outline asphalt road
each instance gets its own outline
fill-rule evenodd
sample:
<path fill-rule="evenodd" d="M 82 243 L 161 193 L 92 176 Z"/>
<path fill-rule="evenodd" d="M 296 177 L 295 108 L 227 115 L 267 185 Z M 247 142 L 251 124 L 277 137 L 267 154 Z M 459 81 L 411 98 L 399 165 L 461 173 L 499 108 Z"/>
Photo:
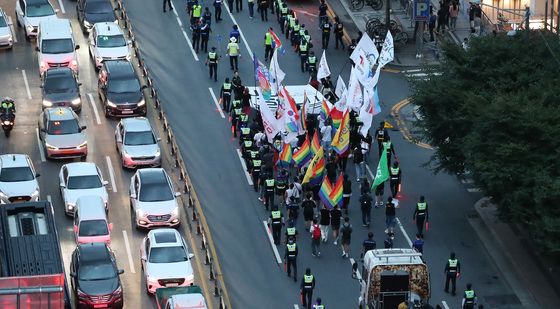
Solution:
<path fill-rule="evenodd" d="M 79 28 L 76 17 L 75 2 L 69 1 L 61 1 L 66 13 L 58 12 L 59 17 L 71 18 L 76 41 L 80 46 L 78 53 L 80 87 L 83 107 L 80 116 L 81 123 L 87 126 L 88 154 L 87 161 L 96 163 L 102 172 L 104 179 L 108 181 L 109 203 L 109 219 L 114 225 L 111 235 L 112 241 L 111 247 L 115 253 L 119 268 L 124 269 L 125 273 L 121 277 L 123 285 L 125 308 L 156 308 L 154 297 L 146 295 L 145 282 L 140 265 L 140 244 L 147 231 L 137 231 L 131 219 L 128 194 L 130 179 L 134 171 L 121 169 L 120 159 L 115 149 L 114 132 L 118 119 L 105 119 L 97 94 L 97 75 L 88 54 L 87 41 Z M 41 108 L 40 80 L 34 41 L 29 42 L 24 39 L 24 31 L 16 26 L 14 12 L 16 2 L 1 0 L 0 5 L 14 21 L 17 41 L 12 51 L 0 51 L 0 71 L 2 75 L 0 82 L 0 96 L 10 96 L 16 99 L 17 111 L 16 124 L 9 139 L 2 135 L 0 139 L 0 154 L 21 153 L 30 155 L 37 172 L 42 175 L 38 178 L 41 190 L 41 198 L 51 200 L 55 210 L 55 215 L 67 277 L 71 255 L 75 247 L 71 218 L 65 215 L 58 185 L 58 174 L 61 166 L 71 160 L 54 161 L 46 160 L 40 150 L 37 132 L 37 123 Z M 201 266 L 202 258 L 199 254 L 193 262 L 196 283 L 204 287 L 207 283 L 205 272 Z M 181 215 L 182 223 L 179 230 L 193 248 L 193 236 L 189 231 L 184 210 Z M 163 167 L 171 173 L 170 155 L 167 147 L 161 145 L 164 158 Z M 158 133 L 160 124 L 151 109 L 147 115 Z M 207 298 L 213 305 L 215 300 L 207 293 Z M 53 6 L 60 9 L 60 3 L 52 2 Z"/>
<path fill-rule="evenodd" d="M 265 304 L 271 308 L 292 308 L 299 303 L 299 285 L 290 280 L 277 262 L 263 224 L 268 215 L 247 181 L 237 153 L 237 141 L 232 139 L 227 117 L 222 119 L 212 98 L 210 88 L 217 96 L 223 79 L 232 75 L 225 52 L 226 41 L 233 22 L 225 7 L 219 24 L 212 23 L 213 29 L 210 46 L 217 46 L 221 35 L 220 51 L 223 57 L 218 70 L 220 79 L 216 84 L 208 78 L 204 53 L 199 53 L 197 62 L 185 35 L 190 39 L 190 31 L 183 26 L 188 24 L 183 1 L 173 1 L 177 11 L 163 14 L 160 1 L 125 1 L 125 6 L 142 53 L 174 132 L 188 170 L 210 226 L 229 293 L 234 308 L 253 308 Z M 416 232 L 411 220 L 414 206 L 419 195 L 425 195 L 430 206 L 430 230 L 426 234 L 425 257 L 431 269 L 432 304 L 444 302 L 450 308 L 458 308 L 460 299 L 443 293 L 443 267 L 450 251 L 455 251 L 461 260 L 463 268 L 458 291 L 462 290 L 466 282 L 472 282 L 481 300 L 492 307 L 513 308 L 505 304 L 515 298 L 497 271 L 465 219 L 480 194 L 470 193 L 454 176 L 443 174 L 434 175 L 421 165 L 429 160 L 433 152 L 410 144 L 396 131 L 391 134 L 404 173 L 402 207 L 396 212 L 403 225 L 395 240 L 395 247 L 409 246 L 404 233 L 411 238 Z M 144 295 L 137 248 L 144 234 L 132 229 L 126 194 L 131 172 L 120 170 L 113 145 L 113 129 L 116 122 L 102 117 L 100 125 L 96 124 L 92 106 L 84 94 L 91 93 L 96 101 L 96 76 L 87 54 L 84 40 L 75 24 L 76 36 L 83 49 L 79 49 L 84 110 L 81 117 L 87 126 L 90 151 L 88 161 L 94 161 L 100 166 L 106 179 L 110 180 L 106 156 L 112 163 L 117 192 L 110 192 L 110 220 L 115 223 L 113 241 L 119 266 L 124 269 L 125 302 L 129 308 L 150 307 L 154 300 Z M 40 97 L 36 56 L 31 44 L 24 41 L 23 32 L 18 31 L 18 43 L 13 51 L 0 53 L 0 69 L 4 75 L 0 83 L 0 95 L 8 92 L 19 102 L 17 123 L 9 143 L 0 143 L 0 153 L 21 152 L 32 156 L 37 170 L 43 175 L 40 179 L 43 196 L 50 195 L 56 205 L 61 206 L 56 182 L 51 181 L 57 174 L 62 162 L 41 162 L 35 133 Z M 359 290 L 358 282 L 350 278 L 351 262 L 340 257 L 341 249 L 330 242 L 321 248 L 321 259 L 312 258 L 310 252 L 310 236 L 303 231 L 303 223 L 298 221 L 300 255 L 298 260 L 299 276 L 310 266 L 318 282 L 314 295 L 321 297 L 328 308 L 351 308 L 356 306 Z M 244 11 L 233 15 L 242 32 L 240 74 L 246 84 L 253 85 L 252 50 L 263 60 L 264 33 L 270 25 L 280 34 L 275 18 L 269 14 L 269 23 L 261 22 L 257 12 L 253 21 L 248 18 L 246 3 Z M 383 119 L 390 119 L 390 107 L 408 96 L 408 84 L 400 74 L 382 73 L 379 86 L 383 112 L 374 119 L 374 124 Z M 287 48 L 286 53 L 279 57 L 280 66 L 287 74 L 285 84 L 292 85 L 307 83 L 309 76 L 300 72 L 298 56 Z M 354 228 L 350 256 L 358 261 L 362 242 L 368 231 L 362 225 L 355 195 L 351 203 L 350 218 Z M 319 57 L 320 38 L 316 17 L 316 2 L 298 4 L 299 16 L 310 31 Z M 332 45 L 326 53 L 334 80 L 338 73 L 348 79 L 347 52 L 332 50 Z M 69 219 L 64 216 L 61 207 L 56 207 L 57 222 L 62 222 L 60 233 L 64 257 L 69 258 L 73 245 Z M 380 248 L 383 242 L 384 212 L 380 209 L 373 211 L 373 224 L 371 228 Z M 125 249 L 123 231 L 128 235 L 134 266 L 128 265 L 128 255 Z M 74 3 L 63 0 L 67 16 L 75 18 Z M 28 99 L 22 71 L 26 72 L 32 99 Z M 2 5 L 9 14 L 13 14 L 13 4 L 3 0 Z M 373 152 L 368 166 L 374 171 L 378 161 Z M 347 171 L 354 180 L 354 168 L 350 162 Z M 210 5 L 210 0 L 205 0 L 203 5 Z M 282 257 L 284 248 L 278 247 Z M 359 186 L 354 182 L 354 192 Z"/>

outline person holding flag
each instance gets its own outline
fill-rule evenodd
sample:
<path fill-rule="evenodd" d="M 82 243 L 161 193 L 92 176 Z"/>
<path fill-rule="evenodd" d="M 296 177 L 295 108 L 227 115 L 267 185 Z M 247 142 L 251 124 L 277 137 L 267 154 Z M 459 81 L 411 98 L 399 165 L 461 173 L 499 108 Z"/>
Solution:
<path fill-rule="evenodd" d="M 379 161 L 374 180 L 372 184 L 371 189 L 376 191 L 376 207 L 383 204 L 383 201 L 379 202 L 378 197 L 383 195 L 383 190 L 385 181 L 389 179 L 389 174 L 387 162 L 387 148 L 384 147 Z"/>

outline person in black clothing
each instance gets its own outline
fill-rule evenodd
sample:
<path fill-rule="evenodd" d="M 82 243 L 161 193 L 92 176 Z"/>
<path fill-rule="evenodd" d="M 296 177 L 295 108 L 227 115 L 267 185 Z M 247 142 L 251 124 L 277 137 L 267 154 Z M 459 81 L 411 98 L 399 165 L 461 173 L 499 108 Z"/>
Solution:
<path fill-rule="evenodd" d="M 302 300 L 302 304 L 304 308 L 311 309 L 313 291 L 315 287 L 315 279 L 313 275 L 311 275 L 311 273 L 310 268 L 307 268 L 305 274 L 302 279 L 300 289 L 301 296 Z"/>
<path fill-rule="evenodd" d="M 166 6 L 170 7 L 169 8 L 169 10 L 173 10 L 173 8 L 171 4 L 171 0 L 163 0 L 163 11 L 165 14 L 166 10 Z"/>
<path fill-rule="evenodd" d="M 323 19 L 323 22 L 321 26 L 322 40 L 322 49 L 327 49 L 328 47 L 332 25 L 328 18 L 329 17 L 327 17 Z"/>
<path fill-rule="evenodd" d="M 338 49 L 339 45 L 339 41 L 342 49 L 343 51 L 345 48 L 343 40 L 344 28 L 342 23 L 339 19 L 338 17 L 335 17 L 334 31 L 335 37 L 335 49 Z"/>
<path fill-rule="evenodd" d="M 297 260 L 298 250 L 297 245 L 294 238 L 290 237 L 287 244 L 286 243 L 285 259 L 287 267 L 287 274 L 289 278 L 291 275 L 291 270 L 293 267 L 294 275 L 293 280 L 297 282 Z"/>
<path fill-rule="evenodd" d="M 229 112 L 230 105 L 231 99 L 232 84 L 230 82 L 229 78 L 225 78 L 224 84 L 222 86 L 220 92 L 220 96 L 222 103 L 222 109 L 227 112 Z"/>
<path fill-rule="evenodd" d="M 330 215 L 330 211 L 324 206 L 322 207 L 320 211 L 320 219 L 319 224 L 321 231 L 322 242 L 327 242 L 328 238 L 328 232 L 331 220 Z"/>
<path fill-rule="evenodd" d="M 328 177 L 332 184 L 333 183 L 334 184 L 336 180 L 337 172 L 337 165 L 334 158 L 331 156 L 328 161 L 325 167 L 327 177 Z"/>
<path fill-rule="evenodd" d="M 216 52 L 216 48 L 212 46 L 210 54 L 209 52 L 208 54 L 206 63 L 209 67 L 209 72 L 210 78 L 214 78 L 214 81 L 217 81 L 217 71 L 218 57 L 219 57 Z M 222 90 L 220 91 L 223 91 L 223 87 L 222 85 Z"/>
<path fill-rule="evenodd" d="M 237 12 L 243 11 L 243 0 L 235 0 L 236 13 Z"/>
<path fill-rule="evenodd" d="M 413 220 L 415 220 L 416 221 L 417 231 L 422 237 L 423 235 L 424 223 L 428 221 L 428 206 L 426 202 L 425 203 L 425 198 L 424 196 L 420 196 L 419 200 L 416 206 L 413 216 Z"/>
<path fill-rule="evenodd" d="M 447 262 L 444 270 L 446 275 L 445 290 L 446 293 L 449 293 L 449 284 L 451 281 L 452 289 L 452 295 L 455 296 L 456 288 L 456 280 L 459 275 L 460 275 L 461 267 L 460 263 L 456 256 L 454 252 L 452 252 L 451 251 L 449 260 Z"/>
<path fill-rule="evenodd" d="M 343 184 L 343 202 L 342 209 L 346 212 L 344 213 L 348 214 L 348 208 L 352 194 L 352 184 L 347 174 L 346 174 L 342 177 L 344 177 Z"/>
<path fill-rule="evenodd" d="M 377 128 L 374 136 L 377 141 L 378 145 L 379 157 L 381 157 L 381 155 L 383 148 L 383 143 L 385 140 L 385 138 L 389 136 L 387 129 L 385 129 L 385 122 L 383 121 L 384 122 L 380 122 L 380 124 L 378 128 Z"/>
<path fill-rule="evenodd" d="M 340 229 L 342 212 L 341 211 L 338 207 L 338 205 L 335 205 L 330 211 L 331 222 L 331 226 L 334 240 L 333 244 L 336 245 L 339 237 L 339 233 Z"/>
<path fill-rule="evenodd" d="M 201 44 L 201 50 L 203 50 L 206 54 L 208 51 L 208 43 L 211 30 L 211 28 L 209 24 L 204 21 L 203 20 L 202 25 L 200 28 Z"/>
<path fill-rule="evenodd" d="M 367 193 L 362 193 L 362 194 L 360 198 L 360 202 L 362 215 L 362 222 L 364 227 L 369 227 L 371 219 L 371 214 L 372 198 L 368 191 Z"/>
<path fill-rule="evenodd" d="M 360 194 L 362 195 L 367 193 L 368 195 L 370 191 L 370 184 L 367 178 L 368 177 L 364 177 L 361 182 L 360 187 Z"/>
<path fill-rule="evenodd" d="M 211 26 L 212 14 L 207 6 L 206 8 L 205 6 L 204 11 L 202 17 L 202 21 L 210 26 Z"/>
<path fill-rule="evenodd" d="M 233 13 L 233 8 L 234 0 L 227 0 L 228 6 L 230 12 Z"/>
<path fill-rule="evenodd" d="M 423 253 L 423 249 L 424 241 L 422 238 L 422 234 L 421 236 L 418 232 L 416 235 L 416 238 L 412 245 L 413 249 L 420 253 Z"/>
<path fill-rule="evenodd" d="M 269 217 L 268 223 L 271 228 L 274 241 L 275 244 L 278 245 L 280 244 L 282 227 L 284 224 L 284 219 L 283 215 L 276 205 L 273 205 L 271 213 Z"/>
<path fill-rule="evenodd" d="M 398 193 L 400 184 L 401 182 L 401 177 L 402 173 L 398 162 L 396 161 L 389 170 L 390 178 L 390 187 L 391 193 L 393 197 L 396 197 Z"/>
<path fill-rule="evenodd" d="M 321 3 L 319 7 L 319 27 L 320 29 L 325 19 L 328 19 L 327 14 L 328 7 L 324 0 L 321 0 Z"/>
<path fill-rule="evenodd" d="M 386 249 L 391 249 L 393 248 L 394 232 L 390 232 L 388 233 L 387 234 L 387 238 L 384 242 L 384 245 Z"/>
<path fill-rule="evenodd" d="M 221 16 L 222 8 L 222 0 L 214 0 L 214 5 L 215 11 L 214 16 L 215 14 L 215 21 L 218 22 L 222 20 Z"/>
<path fill-rule="evenodd" d="M 303 213 L 305 224 L 305 228 L 307 231 L 311 227 L 311 223 L 313 219 L 314 215 L 314 210 L 316 206 L 316 205 L 312 198 L 312 194 L 311 193 L 307 193 L 305 200 L 303 201 L 301 206 L 303 209 Z"/>
<path fill-rule="evenodd" d="M 234 75 L 232 79 L 232 86 L 234 94 L 234 100 L 241 100 L 244 88 L 243 84 L 238 71 L 234 71 Z"/>
<path fill-rule="evenodd" d="M 373 232 L 369 232 L 368 234 L 368 238 L 367 239 L 363 241 L 363 251 L 361 256 L 364 257 L 368 250 L 375 250 L 376 248 L 376 243 L 374 239 L 373 240 L 374 235 Z"/>
<path fill-rule="evenodd" d="M 261 21 L 268 21 L 268 0 L 259 0 L 259 8 L 261 16 Z"/>
<path fill-rule="evenodd" d="M 200 42 L 201 34 L 201 28 L 199 24 L 193 24 L 192 26 L 191 24 L 192 36 L 192 41 L 193 47 L 197 54 L 199 51 Z"/>

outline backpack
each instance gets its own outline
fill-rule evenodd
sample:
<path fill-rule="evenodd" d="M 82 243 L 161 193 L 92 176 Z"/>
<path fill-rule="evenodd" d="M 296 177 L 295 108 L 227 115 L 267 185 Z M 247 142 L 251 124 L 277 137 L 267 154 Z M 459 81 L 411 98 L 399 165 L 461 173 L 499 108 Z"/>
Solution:
<path fill-rule="evenodd" d="M 321 238 L 321 233 L 320 229 L 318 225 L 314 225 L 313 228 L 312 239 L 315 239 L 316 240 Z"/>

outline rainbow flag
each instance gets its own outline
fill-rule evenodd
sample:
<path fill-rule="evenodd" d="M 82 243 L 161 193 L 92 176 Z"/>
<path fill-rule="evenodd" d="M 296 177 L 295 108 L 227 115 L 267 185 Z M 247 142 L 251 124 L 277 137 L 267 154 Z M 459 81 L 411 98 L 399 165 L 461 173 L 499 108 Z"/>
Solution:
<path fill-rule="evenodd" d="M 319 191 L 319 196 L 324 206 L 330 209 L 334 206 L 331 205 L 330 197 L 331 193 L 332 193 L 333 187 L 328 177 L 324 177 L 324 178 Z"/>
<path fill-rule="evenodd" d="M 288 167 L 291 165 L 292 161 L 292 149 L 290 144 L 288 143 L 284 143 L 284 144 L 278 158 L 277 165 L 283 167 Z"/>
<path fill-rule="evenodd" d="M 321 146 L 319 141 L 317 129 L 314 134 L 313 139 L 311 145 L 311 151 L 314 156 L 319 150 Z"/>
<path fill-rule="evenodd" d="M 336 106 L 331 109 L 330 113 L 331 119 L 332 117 L 333 126 L 335 130 L 338 130 L 344 116 L 344 112 L 346 111 L 342 111 L 336 108 Z"/>
<path fill-rule="evenodd" d="M 268 70 L 257 58 L 255 54 L 253 54 L 253 60 L 255 75 L 255 79 L 258 83 L 261 90 L 262 95 L 265 100 L 269 100 L 272 94 L 271 89 L 270 78 L 270 74 Z"/>
<path fill-rule="evenodd" d="M 343 176 L 341 173 L 338 178 L 336 183 L 332 189 L 331 193 L 329 195 L 329 199 L 331 203 L 332 206 L 337 205 L 340 207 L 342 206 L 343 198 Z"/>
<path fill-rule="evenodd" d="M 325 120 L 329 117 L 331 110 L 331 109 L 328 104 L 326 100 L 324 99 L 323 98 L 322 105 L 320 113 L 320 117 L 324 120 Z"/>
<path fill-rule="evenodd" d="M 332 141 L 331 145 L 334 149 L 339 155 L 347 151 L 349 147 L 349 140 L 350 136 L 349 127 L 349 110 L 346 111 Z"/>
<path fill-rule="evenodd" d="M 302 145 L 293 155 L 293 160 L 299 168 L 303 167 L 304 166 L 311 160 L 312 156 L 310 144 L 308 137 L 307 136 L 305 141 Z"/>
<path fill-rule="evenodd" d="M 325 167 L 324 156 L 324 152 L 321 146 L 315 154 L 308 167 L 303 180 L 302 184 L 310 183 L 311 184 L 318 184 L 322 179 Z"/>
<path fill-rule="evenodd" d="M 269 31 L 269 32 L 272 38 L 273 44 L 273 48 L 277 49 L 281 49 L 282 47 L 282 43 L 278 36 L 276 35 L 274 31 L 270 30 Z"/>

